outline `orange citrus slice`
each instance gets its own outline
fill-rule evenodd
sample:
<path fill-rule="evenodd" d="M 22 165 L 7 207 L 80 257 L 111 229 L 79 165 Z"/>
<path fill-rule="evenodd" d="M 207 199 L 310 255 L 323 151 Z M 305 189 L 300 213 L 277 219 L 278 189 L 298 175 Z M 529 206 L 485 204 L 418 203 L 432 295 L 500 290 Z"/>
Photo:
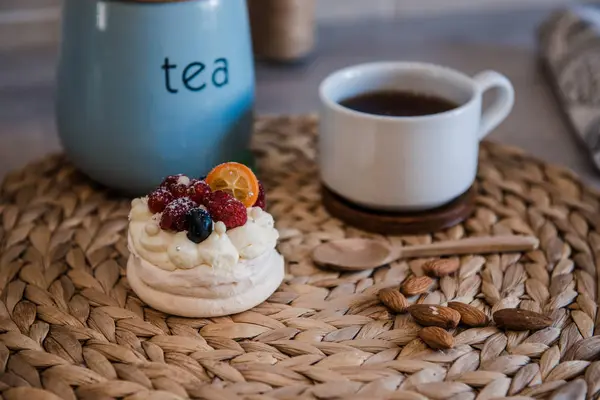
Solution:
<path fill-rule="evenodd" d="M 217 166 L 208 174 L 205 180 L 213 191 L 223 191 L 229 193 L 247 207 L 252 207 L 255 203 L 259 194 L 259 185 L 258 180 L 250 168 L 242 164 L 234 162 L 228 162 Z"/>

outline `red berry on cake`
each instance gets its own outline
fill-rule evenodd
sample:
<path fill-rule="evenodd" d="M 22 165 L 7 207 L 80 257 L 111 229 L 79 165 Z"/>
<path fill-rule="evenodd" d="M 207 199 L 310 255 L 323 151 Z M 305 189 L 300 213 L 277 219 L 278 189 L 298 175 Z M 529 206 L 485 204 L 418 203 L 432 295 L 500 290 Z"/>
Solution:
<path fill-rule="evenodd" d="M 158 213 L 162 212 L 169 203 L 174 200 L 174 197 L 170 191 L 163 187 L 160 187 L 148 195 L 148 207 L 152 213 Z"/>
<path fill-rule="evenodd" d="M 170 190 L 173 195 L 176 198 L 178 198 L 187 197 L 188 187 L 186 184 L 178 183 L 173 185 L 172 185 Z"/>
<path fill-rule="evenodd" d="M 212 192 L 209 196 L 207 203 L 209 204 L 213 203 L 217 204 L 218 203 L 225 203 L 232 200 L 236 200 L 233 196 L 226 192 L 220 190 Z"/>
<path fill-rule="evenodd" d="M 188 212 L 192 209 L 198 207 L 198 205 L 187 197 L 183 197 L 174 200 L 165 207 L 161 218 L 160 225 L 162 229 L 180 232 L 188 229 L 189 221 L 187 217 Z"/>
<path fill-rule="evenodd" d="M 210 186 L 204 181 L 200 180 L 192 180 L 191 184 L 187 189 L 187 196 L 192 200 L 197 203 L 201 205 L 205 205 L 207 203 L 209 195 L 212 193 Z"/>
<path fill-rule="evenodd" d="M 228 193 L 221 191 L 217 191 L 210 194 L 208 201 L 206 206 L 213 220 L 216 222 L 220 221 L 224 223 L 228 230 L 244 225 L 247 221 L 247 210 L 243 203 L 236 199 Z"/>
<path fill-rule="evenodd" d="M 264 210 L 265 210 L 266 204 L 266 196 L 264 188 L 261 182 L 259 180 L 258 184 L 259 188 L 259 192 L 258 197 L 253 207 L 258 207 Z"/>
<path fill-rule="evenodd" d="M 159 186 L 167 189 L 170 190 L 173 185 L 178 183 L 179 178 L 183 177 L 183 174 L 179 174 L 175 175 L 167 176 L 162 182 Z"/>
<path fill-rule="evenodd" d="M 164 179 L 160 186 L 165 188 L 169 190 L 175 198 L 179 198 L 187 196 L 187 190 L 190 183 L 190 179 L 186 176 L 182 174 L 172 175 Z"/>

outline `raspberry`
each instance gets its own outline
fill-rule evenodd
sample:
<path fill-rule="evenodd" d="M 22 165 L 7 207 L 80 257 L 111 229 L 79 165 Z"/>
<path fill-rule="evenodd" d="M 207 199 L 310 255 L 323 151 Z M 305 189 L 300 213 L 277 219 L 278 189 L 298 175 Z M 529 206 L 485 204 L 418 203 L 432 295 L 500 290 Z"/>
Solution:
<path fill-rule="evenodd" d="M 264 210 L 265 210 L 266 204 L 266 196 L 264 188 L 261 182 L 259 180 L 259 192 L 258 197 L 253 207 L 258 207 Z"/>
<path fill-rule="evenodd" d="M 210 194 L 207 202 L 208 204 L 213 203 L 225 203 L 231 200 L 236 200 L 233 196 L 228 193 L 224 191 L 219 190 L 214 192 Z"/>
<path fill-rule="evenodd" d="M 164 179 L 160 186 L 161 187 L 165 188 L 171 192 L 175 198 L 179 198 L 187 196 L 187 189 L 190 182 L 189 178 L 182 174 L 175 175 L 171 175 Z"/>
<path fill-rule="evenodd" d="M 167 189 L 170 190 L 173 185 L 178 183 L 179 178 L 183 176 L 183 174 L 178 174 L 176 175 L 172 175 L 165 178 L 159 186 Z"/>
<path fill-rule="evenodd" d="M 177 183 L 177 184 L 172 185 L 170 189 L 171 192 L 175 198 L 180 198 L 185 197 L 187 196 L 188 186 L 184 184 Z"/>
<path fill-rule="evenodd" d="M 148 195 L 148 207 L 152 213 L 158 213 L 162 212 L 169 203 L 174 200 L 174 198 L 170 191 L 164 188 L 160 187 Z"/>
<path fill-rule="evenodd" d="M 220 221 L 224 223 L 228 230 L 244 225 L 247 221 L 247 211 L 245 206 L 241 202 L 225 192 L 221 191 L 217 191 L 210 194 L 207 204 L 207 208 L 213 220 L 216 222 Z"/>
<path fill-rule="evenodd" d="M 189 222 L 187 215 L 191 209 L 198 207 L 198 205 L 187 197 L 176 199 L 166 206 L 163 212 L 160 223 L 161 228 L 165 230 L 180 231 L 188 230 Z"/>
<path fill-rule="evenodd" d="M 204 181 L 197 180 L 193 180 L 187 190 L 187 196 L 192 200 L 199 204 L 203 205 L 207 202 L 208 198 L 212 191 L 209 185 Z"/>

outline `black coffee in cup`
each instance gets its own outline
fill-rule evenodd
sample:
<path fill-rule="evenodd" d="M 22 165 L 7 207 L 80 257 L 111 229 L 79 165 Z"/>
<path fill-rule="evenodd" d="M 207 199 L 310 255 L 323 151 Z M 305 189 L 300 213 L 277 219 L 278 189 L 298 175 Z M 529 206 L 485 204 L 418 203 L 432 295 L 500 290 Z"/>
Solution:
<path fill-rule="evenodd" d="M 389 90 L 387 91 L 377 91 L 369 92 L 345 99 L 339 102 L 339 104 L 355 111 L 371 114 L 386 116 L 406 117 L 431 115 L 449 111 L 458 107 L 459 105 L 449 100 L 436 96 L 421 93 L 406 91 Z"/>

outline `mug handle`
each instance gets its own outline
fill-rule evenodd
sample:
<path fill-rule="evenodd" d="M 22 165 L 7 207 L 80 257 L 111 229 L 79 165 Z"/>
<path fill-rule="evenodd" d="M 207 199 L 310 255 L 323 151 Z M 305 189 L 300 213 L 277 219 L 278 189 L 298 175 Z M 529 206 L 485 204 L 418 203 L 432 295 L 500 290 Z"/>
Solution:
<path fill-rule="evenodd" d="M 494 101 L 483 113 L 481 120 L 479 138 L 482 139 L 486 136 L 506 118 L 512 109 L 514 102 L 514 89 L 510 81 L 505 76 L 494 71 L 484 71 L 473 77 L 481 96 L 486 91 L 495 88 L 499 89 L 498 96 Z"/>

